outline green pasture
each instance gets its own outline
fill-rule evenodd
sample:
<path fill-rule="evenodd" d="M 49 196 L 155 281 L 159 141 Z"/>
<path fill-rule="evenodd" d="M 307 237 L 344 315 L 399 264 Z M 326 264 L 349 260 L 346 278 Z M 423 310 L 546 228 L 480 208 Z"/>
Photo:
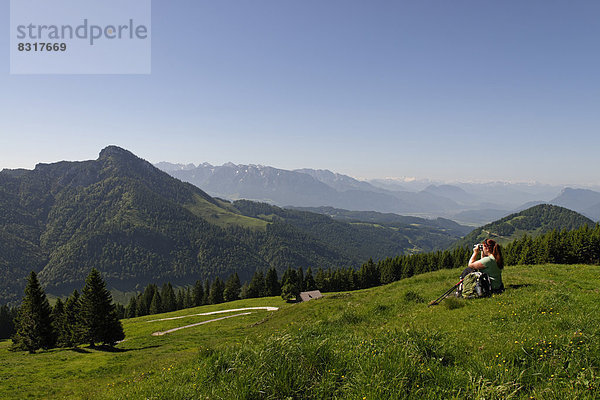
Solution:
<path fill-rule="evenodd" d="M 193 399 L 347 399 L 592 399 L 600 397 L 600 309 L 600 267 L 583 265 L 537 265 L 506 267 L 504 274 L 507 292 L 486 299 L 466 300 L 451 298 L 432 308 L 426 305 L 455 283 L 459 270 L 436 271 L 376 288 L 344 293 L 327 293 L 323 299 L 290 306 L 278 298 L 254 299 L 184 310 L 123 321 L 127 339 L 112 352 L 105 349 L 57 349 L 33 354 L 8 352 L 9 341 L 0 343 L 0 398 Z M 256 311 L 251 314 L 185 329 L 162 336 L 151 336 L 151 333 L 227 315 L 195 316 L 166 321 L 148 322 L 156 319 L 224 309 L 275 305 L 280 311 Z"/>

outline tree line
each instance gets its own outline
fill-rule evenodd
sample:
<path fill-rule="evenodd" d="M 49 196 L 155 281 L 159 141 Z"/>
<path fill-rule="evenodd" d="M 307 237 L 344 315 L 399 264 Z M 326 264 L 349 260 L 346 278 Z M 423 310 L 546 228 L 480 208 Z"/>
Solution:
<path fill-rule="evenodd" d="M 506 246 L 505 257 L 506 263 L 510 265 L 523 264 L 539 264 L 546 263 L 569 264 L 600 264 L 600 225 L 596 224 L 593 228 L 586 225 L 574 230 L 553 230 L 543 235 L 535 237 L 525 235 L 513 241 Z"/>
<path fill-rule="evenodd" d="M 54 307 L 50 306 L 46 294 L 40 285 L 35 272 L 29 274 L 22 303 L 15 314 L 12 341 L 12 350 L 23 350 L 33 353 L 39 349 L 49 349 L 55 347 L 72 347 L 87 343 L 93 348 L 97 342 L 112 346 L 117 342 L 124 339 L 124 332 L 111 296 L 98 270 L 92 269 L 86 280 L 81 295 L 75 290 L 64 303 L 61 299 L 57 300 Z"/>
<path fill-rule="evenodd" d="M 122 308 L 121 318 L 131 318 L 205 305 L 216 304 L 242 299 L 272 296 L 277 296 L 281 294 L 281 287 L 276 270 L 272 268 L 265 274 L 262 270 L 257 270 L 250 281 L 242 284 L 237 273 L 231 274 L 228 279 L 224 281 L 218 277 L 214 280 L 197 280 L 194 285 L 175 290 L 170 282 L 163 284 L 161 288 L 154 284 L 149 284 L 140 294 L 132 297 L 126 307 Z"/>
<path fill-rule="evenodd" d="M 119 318 L 129 318 L 242 299 L 281 295 L 286 300 L 295 301 L 301 291 L 318 290 L 324 292 L 358 290 L 385 284 L 435 270 L 465 267 L 472 250 L 470 245 L 449 250 L 410 255 L 403 255 L 377 261 L 369 260 L 359 268 L 317 269 L 316 273 L 309 267 L 304 273 L 303 268 L 285 270 L 280 280 L 276 270 L 272 268 L 265 273 L 258 269 L 249 281 L 241 283 L 237 273 L 233 273 L 224 282 L 220 277 L 213 280 L 198 281 L 192 286 L 175 290 L 170 283 L 166 283 L 160 288 L 155 284 L 150 284 L 139 294 L 131 298 L 127 306 L 114 305 L 114 313 Z M 600 264 L 600 224 L 593 227 L 585 226 L 575 230 L 554 230 L 536 237 L 525 235 L 511 242 L 503 248 L 505 265 L 554 263 L 565 264 Z M 0 312 L 1 339 L 8 337 L 15 331 L 11 324 L 18 309 L 2 306 Z M 73 315 L 73 310 L 80 301 L 76 290 L 63 305 L 59 298 L 54 308 L 64 308 L 64 315 Z M 64 337 L 82 337 L 77 334 L 66 335 L 58 342 L 69 345 L 82 343 L 81 339 L 67 341 Z"/>

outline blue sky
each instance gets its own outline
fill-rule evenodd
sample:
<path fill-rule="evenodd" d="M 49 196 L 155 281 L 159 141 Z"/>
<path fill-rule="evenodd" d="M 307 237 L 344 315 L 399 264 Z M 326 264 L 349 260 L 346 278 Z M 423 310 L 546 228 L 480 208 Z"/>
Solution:
<path fill-rule="evenodd" d="M 9 75 L 9 1 L 0 6 L 0 84 L 0 168 L 32 167 L 38 162 L 92 159 L 109 143 L 121 146 L 150 161 L 264 164 L 282 168 L 322 168 L 363 178 L 407 176 L 442 180 L 525 181 L 564 184 L 600 184 L 600 1 L 383 1 L 279 0 L 231 1 L 176 0 L 152 2 L 152 75 Z"/>

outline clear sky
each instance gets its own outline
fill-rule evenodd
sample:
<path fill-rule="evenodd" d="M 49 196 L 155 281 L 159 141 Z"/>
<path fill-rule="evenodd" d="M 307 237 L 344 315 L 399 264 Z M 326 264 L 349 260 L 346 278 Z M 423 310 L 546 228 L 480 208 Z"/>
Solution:
<path fill-rule="evenodd" d="M 263 164 L 283 168 L 321 168 L 364 178 L 408 176 L 444 180 L 497 180 L 600 185 L 600 1 L 563 0 L 467 1 L 239 0 L 154 0 L 152 6 L 152 73 L 148 75 L 9 75 L 9 1 L 0 3 L 0 129 L 0 168 L 33 168 L 37 162 L 95 159 L 104 146 L 115 143 L 150 161 Z"/>

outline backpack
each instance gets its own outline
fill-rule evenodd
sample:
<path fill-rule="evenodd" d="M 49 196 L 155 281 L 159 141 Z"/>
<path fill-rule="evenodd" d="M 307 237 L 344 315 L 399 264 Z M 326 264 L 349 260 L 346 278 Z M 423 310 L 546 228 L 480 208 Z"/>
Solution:
<path fill-rule="evenodd" d="M 476 272 L 472 272 L 465 276 L 462 283 L 459 286 L 457 292 L 457 297 L 470 298 L 487 297 L 491 295 L 492 291 L 490 278 L 488 274 L 477 271 Z"/>

